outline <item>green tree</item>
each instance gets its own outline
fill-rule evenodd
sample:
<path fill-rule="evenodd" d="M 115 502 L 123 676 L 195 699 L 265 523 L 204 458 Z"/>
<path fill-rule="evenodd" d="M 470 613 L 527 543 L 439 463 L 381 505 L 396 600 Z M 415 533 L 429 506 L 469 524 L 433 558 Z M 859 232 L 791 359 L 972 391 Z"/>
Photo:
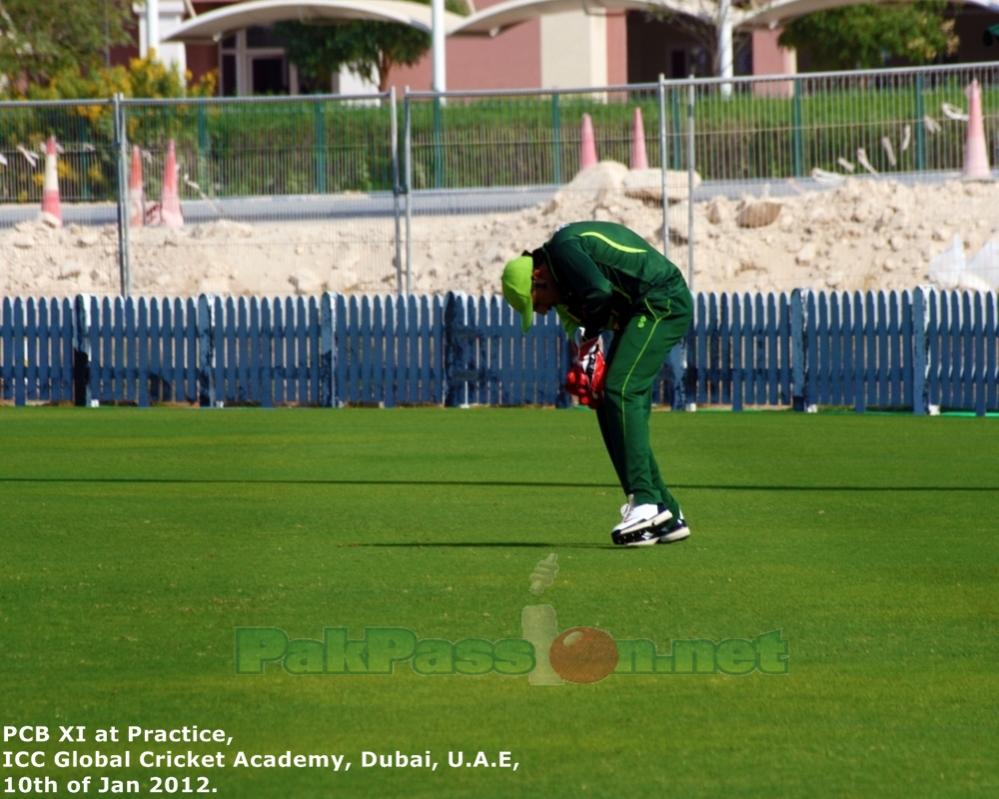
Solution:
<path fill-rule="evenodd" d="M 55 75 L 68 69 L 85 72 L 107 65 L 111 46 L 130 42 L 128 26 L 132 17 L 128 0 L 0 0 L 0 91 L 24 94 L 29 86 L 43 84 Z"/>
<path fill-rule="evenodd" d="M 280 22 L 275 25 L 275 34 L 285 47 L 289 60 L 297 66 L 304 85 L 318 91 L 330 91 L 332 75 L 345 65 L 366 80 L 377 84 L 380 91 L 386 91 L 390 72 L 393 66 L 415 64 L 430 47 L 431 39 L 428 34 L 406 25 L 392 23 L 365 21 L 351 21 L 340 24 L 326 25 L 311 25 L 298 22 Z M 445 8 L 453 13 L 468 14 L 464 0 L 445 0 Z M 428 4 L 430 0 L 416 0 Z"/>
<path fill-rule="evenodd" d="M 882 67 L 889 58 L 899 59 L 911 65 L 927 64 L 956 51 L 959 41 L 954 31 L 954 20 L 947 18 L 947 0 L 916 0 L 912 2 L 885 4 L 866 4 L 826 10 L 794 19 L 785 28 L 779 39 L 780 46 L 807 51 L 813 67 L 819 70 L 834 70 Z"/>
<path fill-rule="evenodd" d="M 176 65 L 166 66 L 157 58 L 154 49 L 151 55 L 144 58 L 131 58 L 127 66 L 100 67 L 83 74 L 71 67 L 56 73 L 46 84 L 29 87 L 26 96 L 34 100 L 107 98 L 119 93 L 125 97 L 152 98 L 211 97 L 215 94 L 217 74 L 213 69 L 194 83 L 190 70 L 182 73 Z"/>

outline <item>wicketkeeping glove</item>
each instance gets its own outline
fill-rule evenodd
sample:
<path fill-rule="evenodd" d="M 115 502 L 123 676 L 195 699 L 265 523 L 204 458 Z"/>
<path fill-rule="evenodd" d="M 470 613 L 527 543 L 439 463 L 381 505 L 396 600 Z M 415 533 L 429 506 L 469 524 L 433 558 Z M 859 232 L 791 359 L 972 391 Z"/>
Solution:
<path fill-rule="evenodd" d="M 577 332 L 576 337 L 579 341 L 570 342 L 571 365 L 565 381 L 565 387 L 567 392 L 579 398 L 580 404 L 596 407 L 602 402 L 604 389 L 606 365 L 601 337 L 597 336 L 586 340 Z"/>

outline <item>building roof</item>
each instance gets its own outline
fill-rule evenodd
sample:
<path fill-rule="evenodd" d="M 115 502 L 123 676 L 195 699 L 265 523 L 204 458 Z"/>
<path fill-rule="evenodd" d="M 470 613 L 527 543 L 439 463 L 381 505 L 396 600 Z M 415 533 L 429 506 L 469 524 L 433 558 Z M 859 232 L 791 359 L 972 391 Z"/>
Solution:
<path fill-rule="evenodd" d="M 252 0 L 229 5 L 195 17 L 185 22 L 167 37 L 166 41 L 191 43 L 216 41 L 229 33 L 250 27 L 288 20 L 319 24 L 347 20 L 366 20 L 402 23 L 432 34 L 432 9 L 429 5 L 401 0 Z M 445 35 L 481 35 L 494 36 L 515 25 L 550 14 L 578 10 L 593 11 L 638 10 L 680 13 L 713 24 L 718 21 L 708 6 L 698 0 L 507 0 L 465 17 L 444 11 Z M 736 28 L 771 27 L 791 18 L 827 9 L 859 4 L 860 0 L 773 0 L 761 5 L 732 3 L 730 20 Z M 962 0 L 998 12 L 999 0 Z M 894 2 L 894 0 L 867 0 L 874 2 Z"/>
<path fill-rule="evenodd" d="M 233 32 L 254 26 L 264 26 L 280 21 L 298 21 L 317 24 L 348 20 L 366 20 L 406 24 L 428 33 L 432 33 L 432 8 L 428 5 L 400 0 L 296 0 L 253 0 L 226 6 L 194 17 L 186 21 L 166 37 L 164 41 L 194 43 L 214 42 Z M 448 32 L 465 18 L 446 11 L 444 16 L 445 28 Z"/>
<path fill-rule="evenodd" d="M 625 10 L 670 11 L 702 19 L 707 22 L 712 21 L 712 16 L 705 11 L 704 4 L 687 0 L 506 0 L 460 20 L 455 28 L 449 31 L 449 35 L 485 35 L 494 36 L 515 25 L 550 14 L 582 10 L 587 12 Z"/>

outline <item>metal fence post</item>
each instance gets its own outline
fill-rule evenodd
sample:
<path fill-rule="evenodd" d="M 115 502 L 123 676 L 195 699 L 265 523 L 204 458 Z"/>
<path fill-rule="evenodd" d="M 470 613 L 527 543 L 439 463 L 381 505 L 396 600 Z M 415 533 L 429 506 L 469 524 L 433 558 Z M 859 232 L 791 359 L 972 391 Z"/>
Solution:
<path fill-rule="evenodd" d="M 696 87 L 695 78 L 691 74 L 688 89 L 688 242 L 688 270 L 687 280 L 689 291 L 694 292 L 694 248 L 694 186 L 695 164 L 695 117 Z M 664 205 L 667 201 L 667 197 L 663 197 Z"/>
<path fill-rule="evenodd" d="M 912 296 L 912 338 L 909 364 L 912 371 L 913 413 L 917 415 L 927 414 L 928 405 L 927 380 L 928 373 L 927 348 L 928 321 L 926 297 L 922 288 L 917 286 Z"/>
<path fill-rule="evenodd" d="M 433 138 L 434 182 L 435 188 L 443 188 L 444 182 L 444 156 L 442 138 L 442 112 L 441 107 L 442 103 L 440 95 L 436 94 L 433 100 Z"/>
<path fill-rule="evenodd" d="M 395 261 L 397 294 L 403 295 L 401 238 L 400 201 L 401 188 L 400 183 L 399 146 L 398 140 L 399 136 L 396 97 L 396 90 L 394 86 L 389 91 L 390 131 L 391 141 L 390 145 L 392 177 L 393 209 L 395 238 Z"/>
<path fill-rule="evenodd" d="M 216 406 L 215 359 L 214 336 L 215 319 L 214 296 L 202 294 L 198 296 L 197 307 L 198 363 L 198 386 L 199 406 L 204 407 L 212 407 Z"/>
<path fill-rule="evenodd" d="M 794 82 L 794 92 L 792 102 L 792 147 L 794 176 L 798 177 L 802 176 L 804 171 L 802 115 L 801 80 L 797 78 Z"/>
<path fill-rule="evenodd" d="M 404 189 L 405 203 L 405 236 L 406 244 L 405 293 L 409 294 L 411 290 L 412 258 L 412 200 L 411 196 L 412 190 L 413 167 L 412 162 L 412 117 L 411 100 L 408 85 L 405 89 L 404 106 L 404 147 L 405 181 Z"/>
<path fill-rule="evenodd" d="M 913 124 L 915 132 L 915 167 L 918 172 L 926 169 L 925 136 L 925 126 L 924 122 L 925 114 L 924 81 L 924 77 L 920 72 L 915 75 L 914 89 L 915 111 Z"/>
<path fill-rule="evenodd" d="M 116 93 L 113 98 L 114 139 L 116 147 L 118 188 L 117 195 L 117 215 L 118 253 L 120 284 L 120 294 L 127 298 L 130 293 L 129 223 L 129 166 L 127 132 L 122 93 Z"/>
<path fill-rule="evenodd" d="M 319 403 L 321 407 L 338 407 L 336 379 L 336 305 L 334 295 L 326 291 L 322 296 L 320 302 L 319 371 Z"/>
<path fill-rule="evenodd" d="M 205 191 L 211 192 L 208 167 L 210 152 L 210 139 L 208 133 L 206 105 L 202 104 L 197 107 L 198 166 L 198 182 L 200 186 L 205 187 Z"/>
<path fill-rule="evenodd" d="M 670 89 L 672 111 L 671 115 L 672 123 L 672 139 L 673 143 L 672 154 L 672 168 L 677 171 L 681 170 L 682 165 L 681 144 L 682 140 L 680 98 L 680 92 L 676 89 Z"/>
<path fill-rule="evenodd" d="M 93 400 L 90 381 L 91 371 L 91 347 L 90 334 L 91 318 L 90 314 L 91 300 L 91 295 L 77 295 L 74 300 L 73 327 L 73 359 L 72 368 L 74 405 L 81 407 L 90 407 Z"/>
<path fill-rule="evenodd" d="M 326 131 L 323 101 L 317 100 L 313 102 L 314 130 L 314 155 L 315 189 L 316 193 L 323 193 L 327 192 L 326 165 L 326 151 L 325 147 Z"/>
<path fill-rule="evenodd" d="M 663 252 L 668 258 L 669 252 L 669 238 L 668 209 L 669 205 L 667 193 L 668 186 L 667 165 L 665 79 L 664 75 L 660 72 L 657 86 L 659 122 L 659 136 L 661 183 L 662 201 L 662 224 Z"/>
<path fill-rule="evenodd" d="M 562 181 L 562 152 L 561 129 L 560 94 L 557 92 L 553 92 L 551 108 L 552 116 L 553 164 L 554 168 L 553 181 L 556 185 L 560 185 Z"/>

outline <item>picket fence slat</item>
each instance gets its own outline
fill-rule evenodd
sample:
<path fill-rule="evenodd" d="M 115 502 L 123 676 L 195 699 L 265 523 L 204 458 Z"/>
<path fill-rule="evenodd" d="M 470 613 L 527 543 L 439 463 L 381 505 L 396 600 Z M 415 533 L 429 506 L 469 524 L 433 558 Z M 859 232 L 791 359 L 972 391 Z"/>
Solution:
<path fill-rule="evenodd" d="M 151 304 L 151 323 L 156 333 L 152 344 L 154 353 L 159 352 L 158 370 L 154 371 L 152 377 L 153 395 L 151 399 L 155 402 L 171 402 L 175 400 L 174 363 L 174 342 L 172 334 L 173 318 L 171 304 L 168 300 L 161 303 L 154 300 Z M 155 354 L 151 357 L 154 361 L 157 357 Z"/>
<path fill-rule="evenodd" d="M 985 335 L 985 319 L 983 297 L 981 293 L 976 293 L 973 298 L 973 305 L 974 357 L 973 380 L 975 399 L 975 410 L 980 416 L 986 412 Z"/>
<path fill-rule="evenodd" d="M 865 397 L 864 393 L 865 379 L 864 373 L 865 363 L 865 351 L 864 347 L 865 335 L 865 325 L 864 302 L 863 294 L 855 291 L 850 300 L 852 320 L 851 333 L 851 346 L 853 353 L 853 361 L 851 371 L 851 381 L 850 394 L 853 398 L 853 407 L 856 412 L 863 412 L 865 405 Z"/>
<path fill-rule="evenodd" d="M 13 323 L 13 336 L 12 357 L 14 365 L 13 372 L 15 404 L 24 405 L 26 401 L 26 386 L 24 356 L 25 314 L 24 301 L 19 298 L 14 302 Z"/>
<path fill-rule="evenodd" d="M 36 304 L 33 299 L 29 301 L 29 316 L 27 348 L 29 353 L 26 359 L 29 371 L 28 376 L 29 399 L 37 401 L 50 399 L 47 385 L 49 378 L 49 365 L 48 350 L 49 338 L 47 304 L 44 299 Z"/>
<path fill-rule="evenodd" d="M 395 326 L 396 354 L 396 405 L 412 405 L 418 401 L 415 390 L 413 369 L 417 361 L 415 330 L 416 311 L 412 296 L 399 297 L 396 302 Z"/>
<path fill-rule="evenodd" d="M 997 359 L 999 355 L 999 323 L 997 309 L 999 302 L 999 296 L 994 295 L 986 298 L 986 312 L 984 333 L 986 350 L 986 369 L 985 374 L 987 385 L 986 398 L 985 402 L 986 408 L 996 408 L 999 404 L 999 374 L 997 374 Z"/>
<path fill-rule="evenodd" d="M 957 406 L 962 403 L 959 394 L 960 380 L 961 348 L 961 296 L 954 292 L 949 298 L 948 348 L 943 361 L 946 372 L 945 393 L 944 404 L 950 406 Z"/>

